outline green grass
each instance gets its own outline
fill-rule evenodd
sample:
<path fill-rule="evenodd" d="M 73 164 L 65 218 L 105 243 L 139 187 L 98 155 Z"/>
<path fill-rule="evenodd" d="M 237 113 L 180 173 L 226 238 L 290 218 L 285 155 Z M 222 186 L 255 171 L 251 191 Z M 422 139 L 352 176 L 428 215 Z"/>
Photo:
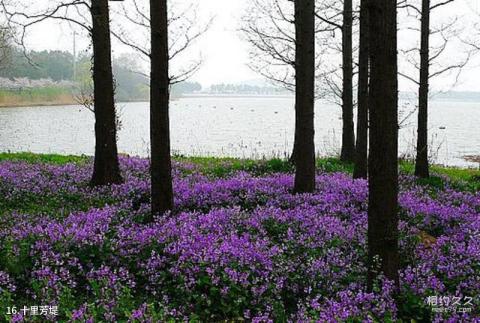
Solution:
<path fill-rule="evenodd" d="M 317 159 L 317 160 L 316 164 L 318 169 L 325 172 L 345 172 L 351 174 L 353 174 L 354 166 L 352 163 L 346 163 L 339 160 L 341 159 L 331 157 L 329 158 L 323 158 Z"/>
<path fill-rule="evenodd" d="M 174 156 L 174 160 L 193 163 L 199 166 L 204 173 L 209 173 L 218 177 L 223 177 L 235 171 L 245 171 L 257 174 L 261 174 L 277 172 L 293 172 L 294 168 L 290 162 L 284 159 L 275 158 L 273 159 L 262 159 L 258 160 L 248 159 L 226 158 L 206 157 L 196 157 Z M 337 158 L 322 158 L 317 160 L 316 165 L 319 170 L 326 172 L 344 172 L 352 174 L 354 166 L 351 164 L 342 162 Z"/>
<path fill-rule="evenodd" d="M 175 161 L 192 163 L 200 167 L 203 173 L 212 175 L 218 177 L 224 177 L 233 172 L 240 171 L 246 171 L 251 173 L 260 175 L 261 174 L 277 172 L 289 172 L 293 170 L 292 166 L 288 161 L 281 159 L 265 159 L 259 160 L 245 159 L 227 158 L 205 157 L 196 157 L 174 156 Z"/>
<path fill-rule="evenodd" d="M 443 175 L 448 177 L 453 180 L 459 180 L 468 181 L 475 177 L 480 175 L 480 170 L 478 169 L 469 168 L 447 167 L 443 166 L 433 165 L 430 169 L 432 173 L 439 175 Z M 414 164 L 410 162 L 400 161 L 400 170 L 408 174 L 413 174 L 415 169 Z"/>
<path fill-rule="evenodd" d="M 60 218 L 73 211 L 86 210 L 92 207 L 99 207 L 113 201 L 104 200 L 101 196 L 86 200 L 81 194 L 60 194 L 56 196 L 38 196 L 34 194 L 23 196 L 21 201 L 15 200 L 0 200 L 0 224 L 3 216 L 13 210 L 29 214 L 35 214 L 48 213 Z M 294 168 L 288 161 L 281 159 L 267 159 L 261 160 L 226 158 L 173 156 L 175 161 L 195 164 L 198 170 L 204 174 L 215 178 L 224 177 L 238 171 L 245 171 L 258 176 L 278 172 L 293 172 Z M 460 191 L 480 192 L 480 170 L 447 167 L 432 166 L 432 176 L 427 179 L 417 179 L 418 183 L 426 186 L 426 190 L 431 190 L 433 194 L 445 188 L 445 177 L 450 178 L 449 185 Z M 28 152 L 20 153 L 0 153 L 0 161 L 23 161 L 29 163 L 43 163 L 61 165 L 69 163 L 84 164 L 92 159 L 87 156 L 68 156 L 53 154 L 36 154 Z M 351 174 L 353 170 L 353 165 L 344 163 L 336 158 L 323 158 L 317 160 L 317 169 L 326 172 L 343 172 Z M 401 160 L 400 165 L 400 173 L 413 174 L 415 165 Z"/>
<path fill-rule="evenodd" d="M 55 154 L 36 154 L 28 152 L 23 152 L 21 153 L 0 153 L 0 161 L 24 161 L 30 163 L 47 163 L 60 165 L 70 163 L 84 163 L 90 158 L 86 156 L 61 155 Z"/>
<path fill-rule="evenodd" d="M 445 183 L 443 178 L 446 177 L 450 179 L 455 189 L 467 191 L 480 191 L 480 169 L 467 168 L 449 167 L 436 165 L 432 165 L 430 169 L 431 175 L 429 179 L 420 179 L 417 181 L 421 184 L 427 185 L 439 188 L 443 188 Z M 400 161 L 400 171 L 407 174 L 413 175 L 414 173 L 415 167 L 413 163 L 404 161 Z"/>
<path fill-rule="evenodd" d="M 184 162 L 189 162 L 199 166 L 203 173 L 212 175 L 216 177 L 224 177 L 236 171 L 246 171 L 258 175 L 276 172 L 293 172 L 293 167 L 287 160 L 281 159 L 264 159 L 260 160 L 229 158 L 203 157 L 188 157 L 179 155 L 173 157 L 175 161 Z M 444 187 L 444 177 L 448 178 L 452 181 L 454 188 L 461 190 L 476 191 L 480 191 L 480 170 L 476 169 L 449 167 L 445 167 L 434 165 L 430 168 L 432 176 L 428 179 L 418 179 L 419 183 L 422 184 L 440 188 Z M 90 157 L 84 156 L 68 156 L 53 154 L 36 154 L 28 152 L 21 153 L 0 153 L 0 161 L 11 160 L 16 160 L 25 161 L 31 163 L 50 163 L 54 164 L 77 163 L 84 163 L 88 161 Z M 353 164 L 343 163 L 337 158 L 322 158 L 317 160 L 317 168 L 322 171 L 327 172 L 340 172 L 353 173 Z M 406 161 L 400 161 L 400 173 L 410 174 L 414 174 L 414 164 Z"/>

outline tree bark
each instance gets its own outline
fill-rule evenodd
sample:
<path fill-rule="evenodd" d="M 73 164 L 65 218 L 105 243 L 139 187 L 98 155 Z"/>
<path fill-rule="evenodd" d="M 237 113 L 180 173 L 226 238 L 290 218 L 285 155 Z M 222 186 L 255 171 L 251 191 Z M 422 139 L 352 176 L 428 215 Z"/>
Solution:
<path fill-rule="evenodd" d="M 313 192 L 315 189 L 315 156 L 314 133 L 314 110 L 315 54 L 315 0 L 295 0 L 295 7 L 296 50 L 296 91 L 295 95 L 296 129 L 296 135 L 298 139 L 295 154 L 295 162 L 296 168 L 294 190 L 298 193 Z"/>
<path fill-rule="evenodd" d="M 370 58 L 371 70 L 369 105 L 370 111 L 370 119 L 369 190 L 368 223 L 368 285 L 370 289 L 379 271 L 398 286 L 399 282 L 398 270 L 399 266 L 398 243 L 398 107 L 397 52 L 397 29 L 396 0 L 370 0 L 368 5 L 369 13 Z"/>
<path fill-rule="evenodd" d="M 419 101 L 417 139 L 416 159 L 415 170 L 415 175 L 422 178 L 429 178 L 428 145 L 428 107 L 429 85 L 429 48 L 430 26 L 430 0 L 422 0 L 421 30 L 420 67 Z"/>
<path fill-rule="evenodd" d="M 151 38 L 151 61 L 150 112 L 151 160 L 151 217 L 146 221 L 152 221 L 154 215 L 164 213 L 172 209 L 174 204 L 173 195 L 170 141 L 169 108 L 169 62 L 168 43 L 167 0 L 150 0 Z"/>
<path fill-rule="evenodd" d="M 357 134 L 355 154 L 355 161 L 353 177 L 357 179 L 360 178 L 367 178 L 368 168 L 367 170 L 368 161 L 368 107 L 369 85 L 369 66 L 368 21 L 367 0 L 361 0 L 360 17 L 360 30 L 359 53 L 359 66 L 358 89 L 358 104 L 357 127 Z"/>
<path fill-rule="evenodd" d="M 116 117 L 114 97 L 114 88 L 112 68 L 111 49 L 108 0 L 92 0 L 91 8 L 92 20 L 92 30 L 91 34 L 93 47 L 93 72 L 94 94 L 95 134 L 96 143 L 95 146 L 94 169 L 90 184 L 96 186 L 121 183 L 123 180 L 121 176 L 118 158 L 116 126 Z"/>
<path fill-rule="evenodd" d="M 289 162 L 294 165 L 295 165 L 296 161 L 296 157 L 299 143 L 300 142 L 300 138 L 298 136 L 298 130 L 296 126 L 295 125 L 294 142 L 292 152 L 289 158 Z M 294 108 L 295 112 L 296 110 L 296 105 Z"/>
<path fill-rule="evenodd" d="M 342 139 L 341 160 L 347 162 L 353 162 L 355 158 L 355 139 L 353 115 L 353 45 L 352 24 L 353 26 L 352 0 L 344 0 L 342 35 L 342 57 L 343 61 L 342 68 L 343 75 L 342 98 L 342 114 L 343 124 Z"/>

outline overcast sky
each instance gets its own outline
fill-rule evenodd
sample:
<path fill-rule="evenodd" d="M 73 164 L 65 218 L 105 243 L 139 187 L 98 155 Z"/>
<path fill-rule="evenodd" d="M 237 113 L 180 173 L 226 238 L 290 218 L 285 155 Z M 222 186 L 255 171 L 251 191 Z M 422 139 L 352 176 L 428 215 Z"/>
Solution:
<path fill-rule="evenodd" d="M 191 54 L 197 56 L 200 50 L 204 61 L 202 68 L 192 79 L 206 85 L 217 83 L 238 83 L 259 78 L 258 74 L 251 71 L 247 65 L 249 60 L 248 45 L 242 39 L 238 31 L 241 17 L 249 0 L 197 0 L 200 9 L 200 19 L 204 20 L 214 16 L 214 23 L 207 33 L 201 38 L 193 49 Z M 58 49 L 72 51 L 72 32 L 68 25 L 60 25 L 50 22 L 38 26 L 35 30 L 30 31 L 27 39 L 29 47 L 37 50 L 48 49 Z M 480 84 L 478 75 L 480 75 L 480 58 L 476 57 L 471 63 L 469 69 L 464 72 L 456 89 L 461 90 L 480 91 Z M 462 18 L 475 10 L 480 11 L 480 0 L 459 0 L 449 6 L 448 10 L 439 11 L 435 19 L 443 19 L 458 13 Z M 86 49 L 89 43 L 85 36 L 77 36 L 77 48 Z M 115 43 L 114 48 L 114 55 L 119 55 L 128 49 Z M 401 80 L 400 85 L 402 90 L 409 88 L 408 82 Z M 112 2 L 111 7 L 119 6 L 119 3 Z M 39 0 L 37 4 L 42 2 L 47 0 Z M 456 55 L 453 51 L 452 57 Z M 471 14 L 468 19 L 472 19 Z M 476 18 L 480 21 L 480 17 Z"/>

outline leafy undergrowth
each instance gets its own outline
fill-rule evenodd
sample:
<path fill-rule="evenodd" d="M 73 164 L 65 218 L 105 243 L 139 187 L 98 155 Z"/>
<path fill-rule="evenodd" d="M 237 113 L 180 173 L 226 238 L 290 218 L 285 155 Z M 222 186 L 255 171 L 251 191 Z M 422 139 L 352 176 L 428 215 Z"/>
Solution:
<path fill-rule="evenodd" d="M 318 161 L 317 189 L 314 194 L 291 195 L 293 180 L 289 164 L 280 160 L 259 162 L 206 159 L 177 159 L 174 166 L 175 212 L 158 218 L 150 225 L 141 224 L 149 209 L 149 191 L 148 160 L 122 156 L 121 163 L 125 184 L 93 189 L 87 185 L 91 171 L 91 161 L 85 158 L 62 160 L 55 156 L 41 157 L 33 155 L 13 160 L 5 155 L 0 164 L 0 320 L 95 322 L 152 322 L 185 320 L 207 322 L 226 320 L 296 322 L 317 320 L 322 322 L 401 321 L 469 322 L 480 319 L 480 301 L 477 294 L 480 289 L 480 193 L 441 176 L 431 182 L 421 182 L 408 175 L 401 175 L 400 245 L 402 264 L 400 298 L 394 299 L 390 282 L 380 279 L 371 294 L 366 291 L 365 281 L 366 271 L 367 183 L 363 180 L 353 181 L 347 172 L 352 169 L 333 159 Z M 59 316 L 7 316 L 5 307 L 58 305 Z M 451 309 L 440 314 L 426 301 L 432 297 L 449 297 Z M 451 308 L 454 299 L 461 298 L 461 304 Z"/>
<path fill-rule="evenodd" d="M 419 180 L 419 183 L 440 188 L 444 188 L 444 183 L 447 182 L 450 187 L 457 190 L 475 192 L 480 191 L 480 169 L 451 167 L 445 167 L 434 165 L 431 168 L 431 177 L 428 179 L 423 179 Z M 413 175 L 414 171 L 414 164 L 402 161 L 400 164 L 400 171 L 405 174 Z"/>

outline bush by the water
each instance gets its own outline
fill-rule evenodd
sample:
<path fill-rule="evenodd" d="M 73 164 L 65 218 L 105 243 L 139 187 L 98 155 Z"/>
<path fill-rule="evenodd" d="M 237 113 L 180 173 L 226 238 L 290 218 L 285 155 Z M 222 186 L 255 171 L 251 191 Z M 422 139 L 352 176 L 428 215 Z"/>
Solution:
<path fill-rule="evenodd" d="M 174 162 L 174 180 L 176 212 L 156 218 L 154 223 L 145 225 L 142 220 L 149 211 L 149 163 L 144 159 L 121 157 L 121 163 L 125 184 L 101 188 L 90 188 L 91 161 L 82 159 L 68 164 L 4 160 L 0 162 L 0 310 L 0 320 L 95 322 L 152 322 L 184 320 L 210 322 L 222 320 L 320 322 L 402 321 L 472 322 L 480 319 L 480 192 L 461 191 L 444 177 L 440 186 L 419 183 L 409 175 L 401 176 L 400 210 L 401 296 L 393 296 L 391 283 L 381 278 L 370 294 L 366 289 L 367 182 L 353 179 L 346 173 L 317 173 L 315 194 L 292 195 L 293 177 L 285 163 L 277 162 L 251 164 L 243 169 L 230 160 L 214 167 L 185 160 Z M 58 306 L 59 315 L 50 317 L 7 315 L 4 308 L 23 305 Z M 433 297 L 460 298 L 462 303 L 453 310 L 438 312 L 430 301 Z"/>

